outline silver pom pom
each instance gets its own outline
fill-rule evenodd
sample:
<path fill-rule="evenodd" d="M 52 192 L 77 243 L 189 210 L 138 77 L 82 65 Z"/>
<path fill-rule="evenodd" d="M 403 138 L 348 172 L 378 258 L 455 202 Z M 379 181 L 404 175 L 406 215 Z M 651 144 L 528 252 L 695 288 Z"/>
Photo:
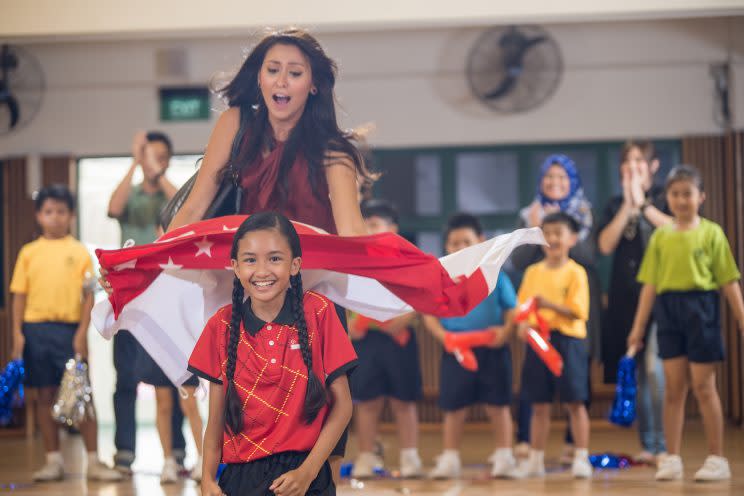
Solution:
<path fill-rule="evenodd" d="M 52 415 L 55 420 L 61 423 L 77 427 L 86 419 L 95 420 L 95 411 L 92 398 L 92 391 L 88 371 L 88 364 L 78 356 L 67 362 L 55 403 L 52 409 Z"/>

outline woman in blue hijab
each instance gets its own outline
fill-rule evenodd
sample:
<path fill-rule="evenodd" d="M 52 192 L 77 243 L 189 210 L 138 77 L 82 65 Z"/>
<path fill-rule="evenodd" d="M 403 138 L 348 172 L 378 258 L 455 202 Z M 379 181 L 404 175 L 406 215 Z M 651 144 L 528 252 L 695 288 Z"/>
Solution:
<path fill-rule="evenodd" d="M 581 226 L 579 237 L 580 242 L 585 240 L 591 232 L 593 222 L 591 210 L 591 205 L 585 196 L 581 180 L 574 161 L 565 155 L 561 154 L 555 154 L 547 157 L 541 166 L 536 197 L 532 203 L 520 211 L 520 216 L 527 226 L 539 226 L 545 214 L 557 211 L 565 212 L 575 218 Z"/>

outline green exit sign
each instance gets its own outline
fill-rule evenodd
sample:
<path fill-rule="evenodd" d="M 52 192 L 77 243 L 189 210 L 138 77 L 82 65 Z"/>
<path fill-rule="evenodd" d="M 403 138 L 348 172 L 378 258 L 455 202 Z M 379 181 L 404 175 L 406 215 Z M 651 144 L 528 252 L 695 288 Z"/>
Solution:
<path fill-rule="evenodd" d="M 210 112 L 210 93 L 208 87 L 180 87 L 178 88 L 160 88 L 159 92 L 160 100 L 160 121 L 189 121 L 208 120 Z"/>

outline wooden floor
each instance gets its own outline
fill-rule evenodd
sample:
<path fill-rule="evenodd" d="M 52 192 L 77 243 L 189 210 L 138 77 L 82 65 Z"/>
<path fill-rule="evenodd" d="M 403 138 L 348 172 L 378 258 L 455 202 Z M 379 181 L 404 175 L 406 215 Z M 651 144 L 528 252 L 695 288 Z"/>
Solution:
<path fill-rule="evenodd" d="M 744 495 L 744 430 L 730 427 L 726 436 L 726 451 L 732 466 L 734 480 L 723 483 L 695 484 L 690 479 L 705 457 L 705 446 L 700 425 L 691 423 L 687 430 L 683 456 L 686 466 L 685 481 L 661 483 L 653 481 L 653 469 L 645 467 L 597 472 L 591 481 L 575 481 L 555 461 L 560 448 L 560 426 L 554 429 L 547 457 L 549 475 L 543 480 L 519 481 L 493 481 L 488 479 L 485 460 L 492 449 L 486 430 L 467 431 L 462 454 L 466 467 L 465 478 L 459 481 L 406 481 L 391 479 L 366 481 L 362 484 L 347 480 L 338 488 L 339 495 L 426 495 L 469 496 L 498 494 L 521 495 L 586 495 L 629 496 L 653 494 L 659 496 L 688 494 L 723 495 Z M 0 438 L 0 494 L 39 495 L 158 496 L 196 496 L 200 493 L 195 483 L 187 480 L 175 485 L 160 486 L 158 477 L 162 459 L 155 430 L 151 428 L 140 429 L 138 437 L 138 457 L 133 478 L 123 483 L 111 484 L 87 483 L 82 475 L 81 462 L 83 448 L 78 436 L 69 436 L 65 441 L 64 454 L 68 477 L 63 483 L 35 484 L 31 482 L 31 473 L 43 462 L 43 451 L 40 441 Z M 591 452 L 636 453 L 638 448 L 635 432 L 617 429 L 602 423 L 594 423 L 592 433 Z M 421 452 L 426 464 L 430 466 L 441 447 L 440 433 L 434 429 L 422 433 Z M 392 468 L 397 462 L 397 445 L 393 435 L 386 433 L 383 437 L 386 461 Z M 100 434 L 101 442 L 100 452 L 103 458 L 110 460 L 113 451 L 111 430 L 103 429 Z M 356 450 L 352 436 L 347 454 L 351 460 Z"/>

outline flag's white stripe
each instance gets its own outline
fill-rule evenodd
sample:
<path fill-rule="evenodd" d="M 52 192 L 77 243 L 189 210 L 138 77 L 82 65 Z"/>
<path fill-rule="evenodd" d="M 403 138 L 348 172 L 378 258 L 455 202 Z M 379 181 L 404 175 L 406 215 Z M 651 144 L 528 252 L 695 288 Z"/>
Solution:
<path fill-rule="evenodd" d="M 452 254 L 439 259 L 441 264 L 453 279 L 459 276 L 471 276 L 477 269 L 481 269 L 488 284 L 489 294 L 494 290 L 498 279 L 498 274 L 502 266 L 513 250 L 518 246 L 525 244 L 546 244 L 540 228 L 519 229 L 511 233 L 500 235 L 476 245 L 471 246 Z"/>

